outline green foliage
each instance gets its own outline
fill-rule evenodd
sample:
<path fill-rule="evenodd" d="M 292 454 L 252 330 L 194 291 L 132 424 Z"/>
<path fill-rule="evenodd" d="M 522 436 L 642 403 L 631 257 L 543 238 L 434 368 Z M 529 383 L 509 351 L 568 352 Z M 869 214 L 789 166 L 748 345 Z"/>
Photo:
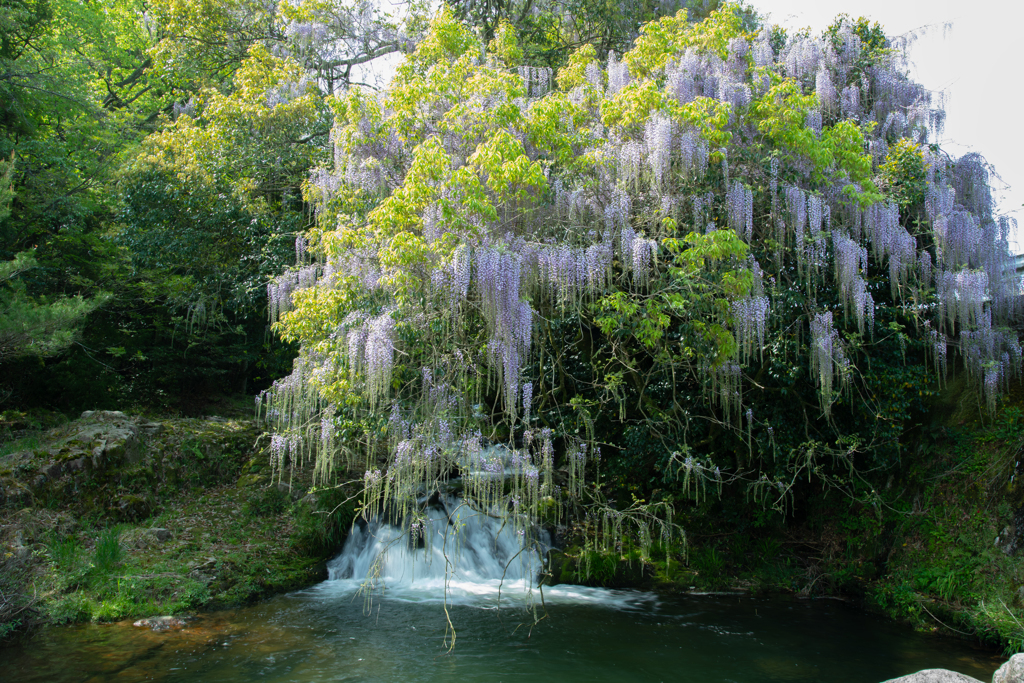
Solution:
<path fill-rule="evenodd" d="M 669 59 L 682 54 L 689 48 L 694 48 L 703 53 L 714 54 L 724 59 L 727 55 L 728 42 L 743 32 L 743 19 L 739 5 L 718 3 L 704 21 L 692 24 L 688 22 L 687 9 L 680 10 L 676 15 L 649 22 L 642 26 L 638 37 L 624 59 L 634 77 L 644 77 L 664 68 Z"/>
<path fill-rule="evenodd" d="M 623 3 L 609 3 L 596 0 L 572 0 L 568 2 L 509 2 L 456 0 L 449 4 L 455 16 L 478 29 L 485 44 L 494 39 L 503 23 L 515 31 L 515 39 L 523 53 L 522 63 L 560 68 L 579 46 L 592 46 L 597 56 L 603 60 L 613 51 L 621 55 L 629 50 L 644 24 L 667 14 L 673 14 L 683 6 L 691 5 L 690 17 L 697 22 L 719 7 L 720 2 L 654 2 L 650 0 L 633 0 Z"/>
<path fill-rule="evenodd" d="M 294 546 L 309 555 L 315 557 L 326 557 L 337 553 L 356 518 L 356 506 L 344 489 L 339 487 L 315 492 L 309 495 L 316 501 L 311 503 L 308 498 L 298 503 L 294 511 L 295 519 L 295 530 L 292 540 Z"/>
<path fill-rule="evenodd" d="M 854 121 L 847 119 L 825 129 L 820 136 L 804 124 L 808 113 L 818 106 L 816 95 L 803 94 L 801 87 L 794 79 L 785 79 L 775 83 L 765 96 L 752 104 L 752 110 L 760 130 L 771 138 L 782 153 L 796 160 L 803 159 L 810 163 L 814 177 L 820 181 L 831 174 L 845 174 L 853 184 L 843 190 L 865 206 L 882 199 L 873 182 L 871 157 L 866 153 L 866 143 L 863 132 Z"/>
<path fill-rule="evenodd" d="M 46 3 L 17 3 L 3 7 L 4 45 L 0 59 L 0 160 L 0 244 L 0 262 L 31 248 L 39 267 L 19 278 L 16 305 L 0 304 L 7 328 L 23 327 L 37 340 L 34 351 L 50 354 L 65 349 L 72 336 L 62 322 L 87 309 L 70 310 L 78 300 L 99 302 L 107 291 L 113 297 L 104 311 L 94 312 L 78 347 L 48 363 L 14 361 L 4 348 L 4 373 L 17 401 L 25 405 L 42 403 L 70 410 L 131 402 L 169 408 L 167 396 L 181 396 L 184 407 L 215 384 L 245 390 L 250 380 L 258 385 L 291 357 L 288 350 L 266 339 L 264 288 L 270 273 L 280 272 L 305 221 L 299 188 L 320 151 L 319 136 L 325 135 L 323 97 L 314 86 L 294 95 L 308 65 L 271 57 L 268 46 L 284 40 L 274 16 L 241 1 L 227 7 L 162 1 L 144 8 L 134 0 L 107 0 L 91 3 L 56 0 Z M 265 107 L 279 91 L 285 93 L 279 106 Z M 40 387 L 62 386 L 59 396 Z M 167 206 L 162 215 L 150 207 Z"/>
<path fill-rule="evenodd" d="M 6 220 L 10 214 L 10 204 L 14 197 L 12 186 L 14 167 L 13 154 L 10 160 L 0 159 L 0 223 Z"/>
<path fill-rule="evenodd" d="M 64 298 L 51 302 L 34 300 L 27 295 L 24 283 L 14 278 L 20 273 L 36 266 L 37 262 L 31 252 L 20 252 L 12 261 L 0 262 L 0 362 L 23 356 L 44 356 L 56 354 L 64 350 L 73 342 L 77 329 L 88 315 L 108 298 L 104 295 L 91 300 L 80 297 Z"/>
<path fill-rule="evenodd" d="M 108 574 L 119 566 L 124 558 L 124 550 L 121 544 L 121 534 L 123 529 L 118 525 L 104 530 L 100 533 L 96 540 L 92 556 L 92 568 L 101 574 Z"/>
<path fill-rule="evenodd" d="M 713 545 L 689 551 L 689 566 L 696 571 L 695 580 L 701 588 L 710 589 L 718 589 L 728 585 L 729 577 L 726 571 L 727 563 L 725 556 Z"/>
<path fill-rule="evenodd" d="M 248 515 L 254 517 L 276 516 L 282 513 L 288 507 L 289 497 L 287 492 L 280 490 L 276 485 L 260 489 L 243 504 L 243 512 Z"/>
<path fill-rule="evenodd" d="M 48 547 L 50 558 L 53 563 L 61 570 L 67 572 L 74 572 L 82 563 L 82 548 L 80 543 L 77 538 L 70 536 L 62 538 L 58 537 L 51 540 Z"/>
<path fill-rule="evenodd" d="M 906 139 L 900 139 L 893 145 L 880 168 L 881 188 L 889 193 L 902 209 L 923 208 L 926 188 L 926 173 L 923 154 L 919 147 Z"/>

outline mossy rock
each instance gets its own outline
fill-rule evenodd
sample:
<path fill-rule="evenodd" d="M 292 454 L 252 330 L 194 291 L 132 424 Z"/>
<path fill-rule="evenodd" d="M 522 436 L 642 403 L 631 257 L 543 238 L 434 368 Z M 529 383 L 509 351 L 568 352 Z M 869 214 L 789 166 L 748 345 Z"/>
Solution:
<path fill-rule="evenodd" d="M 114 502 L 108 509 L 111 517 L 119 521 L 128 522 L 137 522 L 152 516 L 156 508 L 156 503 L 150 496 L 137 494 L 124 494 L 117 497 Z"/>

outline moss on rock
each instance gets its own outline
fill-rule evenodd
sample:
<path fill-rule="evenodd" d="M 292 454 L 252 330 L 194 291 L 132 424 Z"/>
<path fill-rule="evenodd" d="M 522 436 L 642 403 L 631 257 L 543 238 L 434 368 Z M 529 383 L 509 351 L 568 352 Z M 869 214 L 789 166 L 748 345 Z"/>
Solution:
<path fill-rule="evenodd" d="M 326 560 L 338 550 L 355 514 L 348 491 L 338 488 L 309 493 L 311 483 L 298 472 L 290 487 L 279 487 L 271 478 L 266 443 L 254 421 L 216 418 L 152 420 L 106 411 L 85 413 L 80 419 L 37 433 L 29 448 L 0 451 L 0 561 L 10 605 L 0 607 L 0 636 L 34 624 L 132 619 L 236 605 L 326 579 Z"/>

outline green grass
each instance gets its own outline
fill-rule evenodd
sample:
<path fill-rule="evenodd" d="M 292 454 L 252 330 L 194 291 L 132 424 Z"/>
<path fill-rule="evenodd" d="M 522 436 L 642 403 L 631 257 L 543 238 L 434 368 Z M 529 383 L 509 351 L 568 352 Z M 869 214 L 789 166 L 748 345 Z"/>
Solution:
<path fill-rule="evenodd" d="M 102 574 L 109 573 L 120 566 L 124 558 L 124 550 L 120 542 L 123 527 L 115 526 L 102 531 L 97 539 L 93 553 L 92 563 L 94 570 Z"/>
<path fill-rule="evenodd" d="M 54 539 L 48 544 L 48 550 L 51 561 L 60 569 L 64 571 L 71 571 L 78 567 L 81 563 L 82 548 L 80 543 L 76 537 L 66 537 Z"/>
<path fill-rule="evenodd" d="M 31 435 L 22 437 L 17 439 L 4 441 L 0 446 L 0 458 L 20 451 L 36 449 L 40 447 L 40 441 L 39 436 Z"/>
<path fill-rule="evenodd" d="M 287 508 L 289 501 L 288 494 L 273 487 L 264 487 L 255 492 L 243 506 L 242 510 L 248 517 L 265 517 L 282 514 Z"/>

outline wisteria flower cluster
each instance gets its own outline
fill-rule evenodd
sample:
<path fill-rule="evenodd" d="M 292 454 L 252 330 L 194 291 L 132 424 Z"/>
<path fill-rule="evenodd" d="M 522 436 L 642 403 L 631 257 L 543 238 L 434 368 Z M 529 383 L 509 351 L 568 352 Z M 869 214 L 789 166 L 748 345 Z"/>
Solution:
<path fill-rule="evenodd" d="M 338 100 L 331 163 L 315 170 L 307 187 L 318 217 L 309 242 L 297 243 L 297 264 L 268 286 L 271 320 L 302 348 L 292 377 L 279 381 L 259 405 L 283 436 L 309 438 L 309 446 L 273 442 L 281 455 L 308 447 L 321 459 L 366 471 L 367 510 L 379 512 L 394 501 L 408 513 L 422 496 L 459 478 L 471 504 L 526 526 L 547 504 L 562 506 L 600 498 L 599 432 L 609 435 L 608 419 L 685 439 L 694 421 L 711 423 L 740 439 L 754 461 L 780 438 L 759 403 L 780 362 L 793 368 L 784 382 L 804 383 L 818 393 L 818 407 L 803 418 L 829 437 L 838 400 L 857 401 L 858 363 L 877 345 L 898 343 L 903 356 L 911 327 L 940 377 L 960 359 L 990 408 L 1021 369 L 1021 344 L 1007 326 L 1021 291 L 1006 248 L 1010 222 L 993 214 L 988 168 L 977 154 L 954 159 L 927 143 L 942 122 L 941 99 L 907 78 L 899 44 L 868 46 L 848 21 L 822 37 L 800 34 L 781 42 L 772 26 L 748 32 L 734 7 L 726 4 L 697 26 L 679 14 L 642 33 L 632 51 L 599 61 L 591 47 L 581 49 L 560 72 L 510 61 L 507 34 L 488 47 L 444 10 L 421 48 L 409 54 L 386 93 L 353 92 Z M 922 192 L 916 206 L 901 206 L 876 180 L 906 148 L 920 165 Z M 677 461 L 680 476 L 721 483 L 723 471 L 695 454 Z M 614 530 L 631 514 L 664 530 L 670 515 L 639 508 L 592 516 Z M 331 437 L 328 408 L 363 430 L 349 443 Z M 791 489 L 774 474 L 753 479 L 782 500 Z M 297 41 L 309 29 L 289 27 Z"/>

